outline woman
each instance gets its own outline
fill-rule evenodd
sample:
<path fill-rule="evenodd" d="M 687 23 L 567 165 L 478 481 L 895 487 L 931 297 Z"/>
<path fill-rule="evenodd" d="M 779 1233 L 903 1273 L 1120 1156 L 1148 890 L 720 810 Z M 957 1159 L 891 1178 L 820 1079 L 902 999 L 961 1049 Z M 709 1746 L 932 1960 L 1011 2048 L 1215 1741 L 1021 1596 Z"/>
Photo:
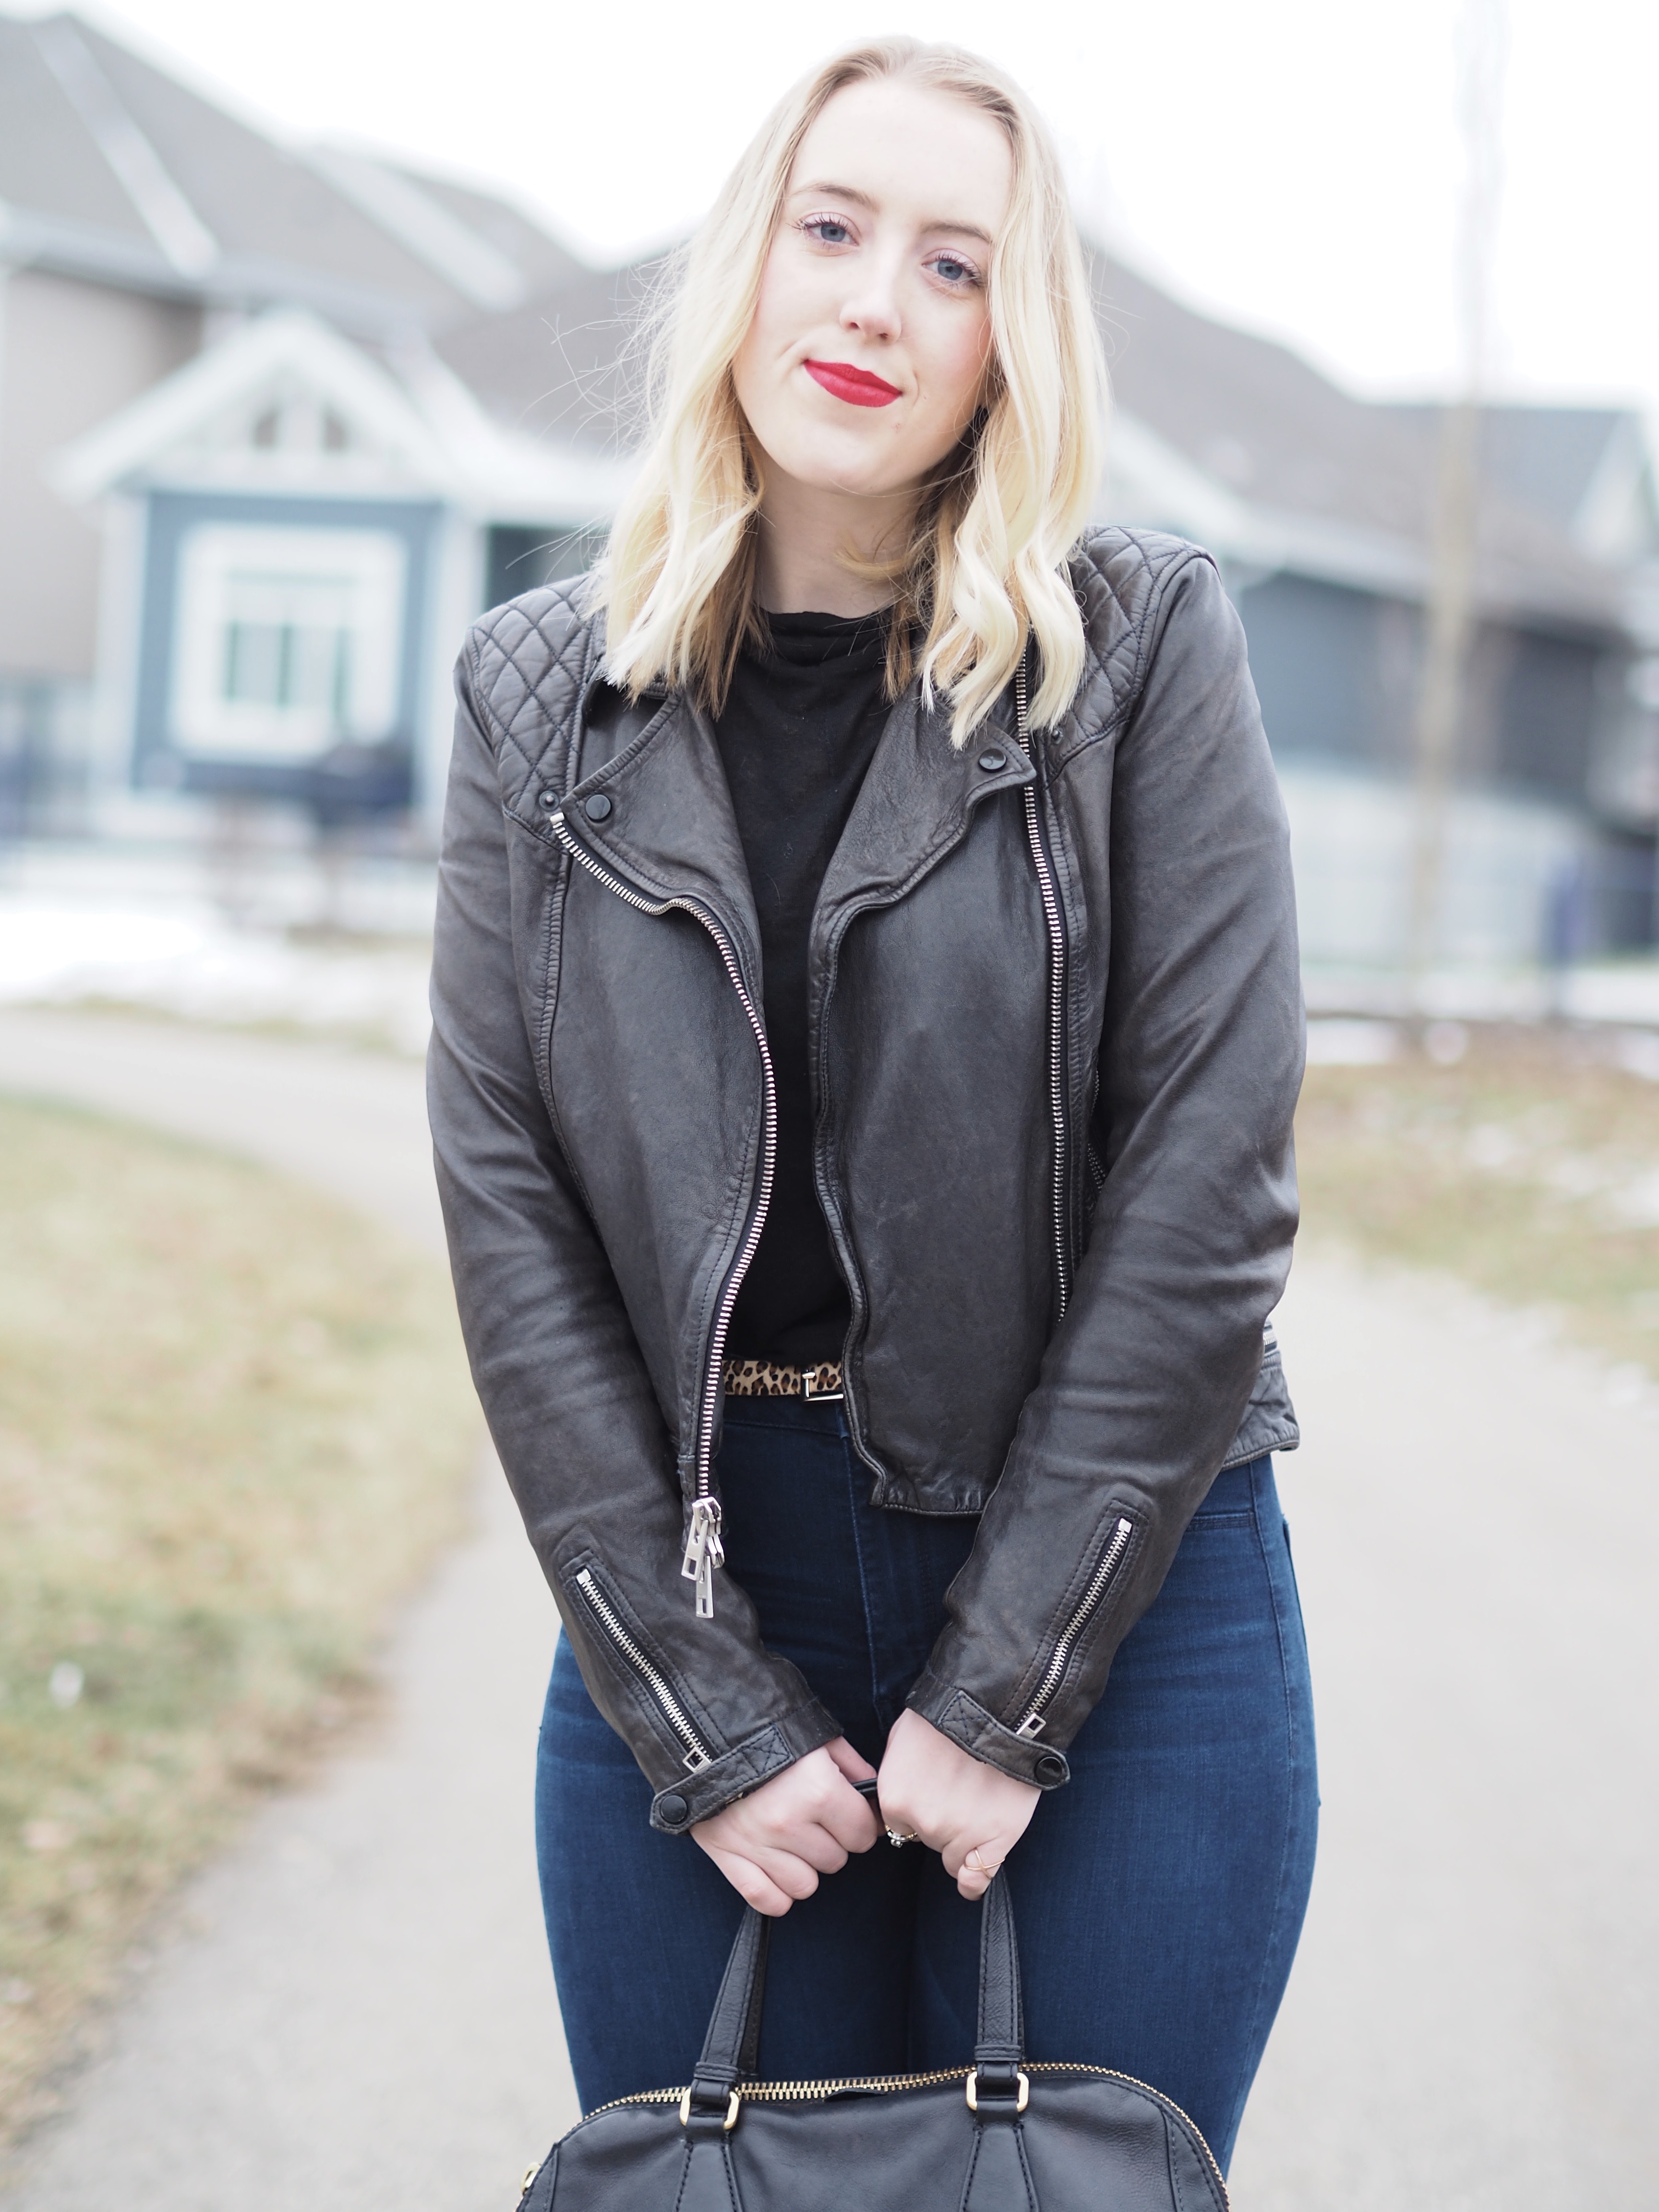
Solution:
<path fill-rule="evenodd" d="M 743 1899 L 783 1920 L 774 1953 L 762 2070 L 779 2079 L 956 2064 L 972 2048 L 979 1895 L 1006 1858 L 1024 1946 L 1031 2054 L 1108 2064 L 1148 2079 L 1189 2111 L 1224 2161 L 1290 1966 L 1310 1875 L 1316 1801 L 1306 1660 L 1268 1453 L 1297 1436 L 1266 1318 L 1282 1291 L 1296 1218 L 1290 1124 L 1300 1073 L 1300 997 L 1285 828 L 1237 623 L 1209 559 L 1177 540 L 1084 527 L 1097 483 L 1103 380 L 1082 259 L 1049 143 L 1016 88 L 969 56 L 893 40 L 842 55 L 787 98 L 741 161 L 693 248 L 663 345 L 653 437 L 597 577 L 531 593 L 484 618 L 463 653 L 434 972 L 431 1113 L 460 1309 L 482 1401 L 564 1622 L 543 1729 L 537 1828 L 549 1934 L 583 2106 L 690 2075 Z M 873 1852 L 883 1826 L 930 1849 Z"/>

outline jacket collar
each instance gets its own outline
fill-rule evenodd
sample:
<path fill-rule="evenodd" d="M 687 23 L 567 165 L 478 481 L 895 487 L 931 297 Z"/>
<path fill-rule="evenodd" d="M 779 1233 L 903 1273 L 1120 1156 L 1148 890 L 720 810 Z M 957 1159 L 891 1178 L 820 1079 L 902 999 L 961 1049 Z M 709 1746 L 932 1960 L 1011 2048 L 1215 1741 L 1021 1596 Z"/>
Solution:
<path fill-rule="evenodd" d="M 562 807 L 566 829 L 594 858 L 655 902 L 687 899 L 708 911 L 731 937 L 751 990 L 760 981 L 759 931 L 749 875 L 714 732 L 707 717 L 684 693 L 661 694 L 643 727 L 615 756 L 574 785 Z M 820 893 L 811 932 L 817 945 L 844 910 L 899 899 L 960 840 L 981 800 L 1033 781 L 1034 770 L 1015 741 L 1011 697 L 1004 700 L 960 751 L 951 744 L 949 710 L 924 702 L 915 681 L 890 712 Z M 585 803 L 601 795 L 611 803 L 596 821 Z M 583 695 L 583 716 L 598 681 Z"/>

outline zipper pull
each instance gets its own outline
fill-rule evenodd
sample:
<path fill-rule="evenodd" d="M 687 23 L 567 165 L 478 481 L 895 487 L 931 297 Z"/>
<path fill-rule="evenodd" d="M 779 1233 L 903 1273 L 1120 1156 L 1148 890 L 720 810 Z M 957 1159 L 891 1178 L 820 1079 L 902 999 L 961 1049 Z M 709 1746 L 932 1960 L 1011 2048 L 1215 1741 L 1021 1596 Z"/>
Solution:
<path fill-rule="evenodd" d="M 722 1509 L 718 1499 L 705 1496 L 693 1503 L 682 1576 L 696 1583 L 696 1609 L 698 1619 L 714 1618 L 713 1574 L 724 1563 L 724 1551 L 720 1532 Z"/>

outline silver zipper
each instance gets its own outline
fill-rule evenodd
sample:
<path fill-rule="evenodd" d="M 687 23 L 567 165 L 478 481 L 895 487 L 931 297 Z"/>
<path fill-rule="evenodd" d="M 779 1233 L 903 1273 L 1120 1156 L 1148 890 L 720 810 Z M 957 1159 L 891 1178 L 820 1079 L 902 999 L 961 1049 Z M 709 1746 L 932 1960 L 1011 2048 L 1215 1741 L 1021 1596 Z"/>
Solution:
<path fill-rule="evenodd" d="M 1128 1547 L 1133 1534 L 1133 1522 L 1121 1516 L 1088 1584 L 1056 1643 L 1032 1704 L 1014 1733 L 1024 1738 L 1038 1735 L 1046 1723 L 1044 1712 L 1063 1678 L 1077 1639 L 1098 1607 Z"/>
<path fill-rule="evenodd" d="M 647 1684 L 669 1723 L 686 1747 L 685 1766 L 691 1771 L 711 1764 L 712 1754 L 702 1741 L 662 1671 L 652 1662 L 622 1621 L 591 1569 L 582 1568 L 574 1580 L 615 1647 Z"/>
<path fill-rule="evenodd" d="M 763 1023 L 746 986 L 731 939 L 704 907 L 682 897 L 652 902 L 602 865 L 568 830 L 562 809 L 550 816 L 550 823 L 562 847 L 592 876 L 630 907 L 656 917 L 678 908 L 693 915 L 710 933 L 751 1029 L 760 1055 L 763 1082 L 763 1132 L 758 1194 L 747 1233 L 723 1288 L 709 1346 L 696 1446 L 696 1486 L 681 1573 L 696 1584 L 696 1607 L 699 1618 L 714 1617 L 713 1574 L 725 1561 L 720 1534 L 721 1507 L 713 1492 L 712 1455 L 714 1427 L 720 1392 L 725 1348 L 737 1297 L 759 1243 L 769 1208 L 775 1165 L 777 1118 L 774 1071 Z"/>
<path fill-rule="evenodd" d="M 1070 1297 L 1070 1259 L 1066 1223 L 1066 1129 L 1064 1044 L 1065 939 L 1062 919 L 1052 872 L 1041 836 L 1036 784 L 1034 781 L 1024 787 L 1024 800 L 1026 826 L 1050 944 L 1049 1044 L 1050 1100 L 1054 1136 L 1053 1208 L 1060 1317 L 1064 1318 Z M 1023 654 L 1015 676 L 1017 727 L 1020 748 L 1030 761 L 1025 665 Z"/>

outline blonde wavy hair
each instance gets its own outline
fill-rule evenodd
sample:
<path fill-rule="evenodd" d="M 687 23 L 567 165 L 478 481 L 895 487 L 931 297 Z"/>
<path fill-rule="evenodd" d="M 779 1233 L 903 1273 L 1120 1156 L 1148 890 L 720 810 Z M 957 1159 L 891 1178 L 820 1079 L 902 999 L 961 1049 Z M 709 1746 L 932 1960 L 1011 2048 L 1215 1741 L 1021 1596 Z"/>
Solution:
<path fill-rule="evenodd" d="M 887 687 L 896 697 L 919 667 L 926 696 L 949 699 L 954 743 L 963 745 L 1012 678 L 1030 633 L 1038 646 L 1040 680 L 1030 704 L 1036 726 L 1052 726 L 1072 701 L 1085 668 L 1083 625 L 1065 561 L 1085 526 L 1102 465 L 1107 378 L 1083 257 L 1054 145 L 1019 88 L 991 65 L 958 49 L 894 38 L 857 46 L 830 59 L 785 96 L 748 149 L 662 291 L 648 321 L 648 437 L 640 470 L 618 513 L 592 591 L 608 611 L 610 676 L 635 696 L 653 683 L 687 689 L 718 714 L 744 641 L 766 635 L 755 595 L 763 459 L 738 400 L 732 366 L 748 331 L 799 149 L 813 120 L 838 90 L 861 82 L 896 76 L 961 98 L 998 120 L 1012 151 L 1013 184 L 1006 224 L 991 258 L 988 295 L 993 346 L 980 407 L 965 436 L 923 484 L 908 543 L 890 563 L 848 565 L 894 586 Z"/>

